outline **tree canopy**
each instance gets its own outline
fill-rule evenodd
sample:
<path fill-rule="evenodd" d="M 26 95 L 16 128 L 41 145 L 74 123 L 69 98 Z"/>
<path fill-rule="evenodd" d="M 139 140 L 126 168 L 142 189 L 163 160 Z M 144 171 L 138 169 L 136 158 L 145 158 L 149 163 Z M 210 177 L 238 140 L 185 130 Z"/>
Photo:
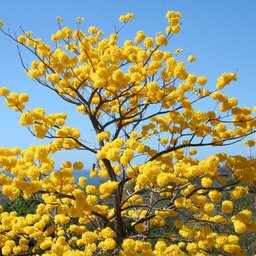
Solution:
<path fill-rule="evenodd" d="M 199 161 L 197 151 L 234 144 L 255 133 L 256 122 L 254 109 L 239 106 L 237 98 L 231 98 L 223 93 L 223 88 L 237 80 L 237 72 L 220 74 L 214 89 L 208 88 L 207 77 L 190 73 L 189 68 L 197 59 L 193 54 L 185 61 L 180 60 L 182 49 L 171 52 L 167 50 L 170 39 L 180 32 L 182 13 L 167 11 L 167 27 L 155 37 L 149 37 L 142 31 L 138 31 L 134 39 L 127 39 L 122 45 L 119 41 L 119 35 L 134 15 L 130 13 L 120 16 L 120 27 L 109 36 L 105 36 L 103 31 L 91 25 L 86 32 L 82 28 L 83 18 L 77 17 L 77 30 L 62 25 L 62 17 L 56 17 L 60 29 L 51 36 L 51 42 L 45 42 L 27 30 L 17 37 L 6 31 L 0 21 L 1 32 L 31 53 L 34 59 L 28 67 L 19 51 L 20 59 L 27 76 L 56 95 L 56 99 L 62 100 L 77 110 L 81 116 L 81 122 L 88 122 L 92 125 L 95 139 L 93 143 L 82 137 L 78 128 L 65 125 L 69 113 L 47 113 L 43 108 L 27 109 L 26 104 L 29 100 L 28 94 L 12 92 L 6 87 L 0 87 L 0 95 L 5 98 L 7 107 L 21 113 L 19 124 L 26 127 L 32 136 L 42 140 L 47 139 L 47 143 L 23 149 L 18 148 L 0 148 L 0 182 L 3 194 L 13 201 L 20 197 L 36 202 L 35 211 L 20 217 L 16 212 L 0 211 L 0 241 L 2 255 L 121 255 L 125 256 L 138 255 L 246 255 L 246 249 L 240 245 L 240 235 L 256 231 L 255 209 L 239 208 L 237 202 L 251 193 L 256 193 L 256 160 L 239 155 L 231 156 L 224 152 Z M 77 181 L 73 174 L 82 170 L 86 159 L 77 162 L 63 161 L 60 167 L 55 166 L 54 154 L 63 150 L 87 151 L 95 156 L 96 161 L 91 164 L 90 176 L 103 178 L 98 185 L 89 184 L 83 175 Z M 208 109 L 197 110 L 203 100 L 210 104 Z M 251 148 L 256 144 L 252 136 L 244 142 Z"/>

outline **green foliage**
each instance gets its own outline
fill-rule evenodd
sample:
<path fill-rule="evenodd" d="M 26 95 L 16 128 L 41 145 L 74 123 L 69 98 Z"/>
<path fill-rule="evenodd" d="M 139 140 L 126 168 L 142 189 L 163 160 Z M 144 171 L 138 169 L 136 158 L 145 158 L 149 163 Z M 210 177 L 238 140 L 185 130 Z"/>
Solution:
<path fill-rule="evenodd" d="M 21 197 L 20 197 L 15 200 L 6 202 L 3 206 L 4 211 L 9 212 L 16 211 L 18 216 L 25 216 L 28 214 L 34 214 L 36 210 L 36 206 L 39 204 L 37 202 L 31 199 L 27 200 Z"/>

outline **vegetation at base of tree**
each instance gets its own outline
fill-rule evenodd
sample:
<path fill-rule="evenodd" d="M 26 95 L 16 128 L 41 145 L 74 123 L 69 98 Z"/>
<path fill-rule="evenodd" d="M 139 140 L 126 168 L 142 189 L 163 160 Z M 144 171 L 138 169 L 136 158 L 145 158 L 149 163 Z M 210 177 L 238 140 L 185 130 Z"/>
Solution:
<path fill-rule="evenodd" d="M 15 211 L 17 214 L 17 216 L 25 216 L 28 214 L 35 214 L 38 202 L 34 200 L 27 200 L 22 197 L 21 197 L 14 200 L 8 201 L 3 204 L 3 210 L 6 212 L 11 212 Z"/>

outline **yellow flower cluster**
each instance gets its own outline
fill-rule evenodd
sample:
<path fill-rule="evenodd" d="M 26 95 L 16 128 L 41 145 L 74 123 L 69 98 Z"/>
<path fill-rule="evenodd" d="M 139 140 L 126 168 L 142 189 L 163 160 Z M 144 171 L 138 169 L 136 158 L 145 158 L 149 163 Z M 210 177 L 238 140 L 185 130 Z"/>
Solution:
<path fill-rule="evenodd" d="M 104 132 L 99 132 L 101 133 L 97 134 L 97 140 L 100 141 L 109 140 L 111 134 L 109 133 L 111 132 L 106 131 L 102 131 Z"/>
<path fill-rule="evenodd" d="M 249 140 L 243 143 L 249 147 L 254 147 L 256 143 L 255 140 Z"/>
<path fill-rule="evenodd" d="M 227 213 L 231 213 L 233 210 L 233 202 L 229 200 L 224 200 L 222 203 L 222 212 Z"/>
<path fill-rule="evenodd" d="M 25 109 L 25 103 L 28 102 L 29 98 L 29 95 L 26 93 L 20 93 L 20 94 L 16 92 L 9 93 L 9 89 L 5 87 L 1 87 L 0 90 L 0 96 L 2 96 L 6 97 L 6 106 L 11 108 L 15 111 L 21 111 Z"/>
<path fill-rule="evenodd" d="M 122 15 L 119 17 L 119 21 L 122 22 L 126 22 L 130 20 L 133 20 L 135 17 L 133 13 L 127 13 L 126 15 Z"/>
<path fill-rule="evenodd" d="M 254 181 L 255 183 L 255 160 L 253 160 L 251 161 L 244 157 L 240 156 L 232 156 L 227 159 L 227 166 L 231 168 L 232 169 L 237 180 L 239 180 L 244 183 L 242 184 L 248 185 L 253 183 Z"/>
<path fill-rule="evenodd" d="M 74 162 L 73 165 L 73 169 L 76 170 L 82 170 L 84 166 L 83 163 L 84 162 L 77 161 L 79 162 Z"/>
<path fill-rule="evenodd" d="M 205 76 L 201 76 L 197 78 L 197 80 L 198 84 L 203 86 L 204 85 L 207 83 L 207 78 Z"/>
<path fill-rule="evenodd" d="M 103 199 L 104 199 L 108 197 L 112 194 L 112 192 L 118 188 L 118 182 L 114 181 L 112 181 L 108 180 L 107 182 L 103 183 L 99 186 L 100 197 Z"/>
<path fill-rule="evenodd" d="M 182 14 L 180 12 L 168 11 L 166 14 L 166 18 L 168 19 L 169 25 L 166 29 L 166 33 L 168 34 L 171 33 L 176 34 L 180 32 L 180 26 L 179 22 L 182 17 Z"/>
<path fill-rule="evenodd" d="M 219 90 L 223 88 L 227 85 L 232 81 L 236 81 L 237 79 L 237 75 L 234 73 L 223 73 L 218 79 L 217 81 L 216 88 L 217 89 Z"/>
<path fill-rule="evenodd" d="M 122 244 L 123 253 L 122 251 L 121 253 L 119 254 L 123 256 L 131 254 L 140 253 L 147 254 L 152 252 L 152 245 L 148 242 L 138 241 L 131 239 L 125 239 Z"/>
<path fill-rule="evenodd" d="M 238 186 L 236 186 L 230 193 L 231 198 L 236 200 L 240 198 L 245 194 L 248 192 L 248 187 Z"/>
<path fill-rule="evenodd" d="M 99 245 L 100 248 L 104 251 L 114 250 L 116 246 L 116 243 L 114 239 L 110 238 L 106 238 L 105 240 L 100 242 Z"/>
<path fill-rule="evenodd" d="M 119 156 L 121 149 L 124 145 L 124 140 L 120 138 L 119 138 L 117 139 L 116 139 L 111 142 L 107 142 L 101 149 L 102 150 L 97 153 L 97 157 L 100 159 L 104 159 L 105 158 L 110 160 L 116 162 L 119 160 Z"/>
<path fill-rule="evenodd" d="M 136 33 L 135 42 L 138 43 L 139 43 L 143 41 L 146 37 L 145 33 L 143 32 L 145 31 L 139 31 Z"/>
<path fill-rule="evenodd" d="M 215 203 L 219 202 L 221 200 L 221 196 L 222 196 L 220 192 L 216 190 L 213 190 L 209 192 L 208 195 L 211 201 Z"/>
<path fill-rule="evenodd" d="M 129 163 L 130 163 L 134 156 L 134 151 L 131 149 L 128 148 L 124 150 L 122 156 L 120 158 L 120 163 L 125 167 L 127 167 Z"/>
<path fill-rule="evenodd" d="M 192 55 L 190 55 L 189 57 L 188 55 L 188 60 L 189 62 L 193 62 L 196 61 L 196 56 Z"/>
<path fill-rule="evenodd" d="M 0 90 L 0 96 L 8 96 L 9 94 L 9 89 L 6 87 L 1 87 Z"/>
<path fill-rule="evenodd" d="M 178 62 L 176 67 L 174 69 L 174 76 L 182 80 L 185 80 L 187 78 L 188 74 L 185 68 L 185 66 L 184 62 L 180 62 L 182 61 Z"/>
<path fill-rule="evenodd" d="M 212 179 L 208 177 L 203 177 L 201 181 L 202 186 L 208 188 L 206 187 L 211 187 L 212 185 Z"/>
<path fill-rule="evenodd" d="M 43 133 L 45 133 L 51 128 L 55 126 L 63 126 L 67 117 L 68 116 L 64 113 L 52 114 L 46 116 L 45 114 L 46 114 L 45 110 L 41 108 L 35 108 L 34 110 L 30 110 L 26 112 L 23 112 L 20 119 L 20 125 L 23 126 L 28 126 L 34 124 L 33 128 L 35 132 L 38 132 L 38 136 L 40 139 L 40 134 L 42 137 Z"/>

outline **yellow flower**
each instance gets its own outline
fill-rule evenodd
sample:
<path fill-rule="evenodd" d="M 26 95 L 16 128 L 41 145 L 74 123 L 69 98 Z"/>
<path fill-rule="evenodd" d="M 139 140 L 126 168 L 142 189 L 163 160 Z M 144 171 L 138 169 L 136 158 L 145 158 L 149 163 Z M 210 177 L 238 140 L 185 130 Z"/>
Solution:
<path fill-rule="evenodd" d="M 87 178 L 85 177 L 80 177 L 79 176 L 78 185 L 83 187 L 84 186 L 85 186 L 86 181 L 87 183 Z"/>
<path fill-rule="evenodd" d="M 140 233 L 145 231 L 146 229 L 146 228 L 145 224 L 141 223 L 140 223 L 136 225 L 135 224 L 135 229 L 137 232 L 141 232 Z"/>
<path fill-rule="evenodd" d="M 120 150 L 120 148 L 114 147 L 113 148 L 109 148 L 109 149 L 106 153 L 107 160 L 108 159 L 112 161 L 116 161 L 115 162 L 119 160 L 120 156 L 119 158 Z"/>
<path fill-rule="evenodd" d="M 63 22 L 63 18 L 59 16 L 56 17 L 58 23 L 59 23 Z"/>
<path fill-rule="evenodd" d="M 217 100 L 221 102 L 223 102 L 227 101 L 227 96 L 226 95 L 219 92 L 216 92 L 212 93 L 212 99 Z"/>
<path fill-rule="evenodd" d="M 164 35 L 159 35 L 156 39 L 156 44 L 157 46 L 161 46 L 166 45 L 164 46 L 168 45 L 168 42 Z"/>
<path fill-rule="evenodd" d="M 155 250 L 162 252 L 164 252 L 166 250 L 167 246 L 165 242 L 163 241 L 157 241 L 157 243 L 155 245 Z"/>
<path fill-rule="evenodd" d="M 19 96 L 19 101 L 22 102 L 28 102 L 29 98 L 29 95 L 26 93 L 21 93 Z"/>
<path fill-rule="evenodd" d="M 144 46 L 147 48 L 152 48 L 154 45 L 154 39 L 150 37 L 146 37 L 144 41 Z"/>
<path fill-rule="evenodd" d="M 97 188 L 93 185 L 87 185 L 86 188 L 86 193 L 89 194 L 96 194 L 97 192 Z"/>
<path fill-rule="evenodd" d="M 27 40 L 25 36 L 22 35 L 18 37 L 17 40 L 20 44 L 24 44 L 26 41 Z"/>
<path fill-rule="evenodd" d="M 9 197 L 10 199 L 14 199 L 18 198 L 20 194 L 20 190 L 16 187 L 12 185 L 5 185 L 2 187 L 2 191 L 3 195 L 5 195 Z"/>
<path fill-rule="evenodd" d="M 178 62 L 178 63 L 174 69 L 174 76 L 182 80 L 185 80 L 187 78 L 188 74 L 186 68 L 185 70 L 185 66 L 184 62 L 180 62 L 182 61 Z"/>
<path fill-rule="evenodd" d="M 246 209 L 241 211 L 232 218 L 235 220 L 239 220 L 245 223 L 247 223 L 251 220 L 253 215 L 251 211 L 250 210 L 246 210 Z"/>
<path fill-rule="evenodd" d="M 17 255 L 21 253 L 23 249 L 22 246 L 15 246 L 13 249 L 14 254 Z"/>
<path fill-rule="evenodd" d="M 207 188 L 212 186 L 212 179 L 208 177 L 203 177 L 201 181 L 202 186 Z"/>
<path fill-rule="evenodd" d="M 133 150 L 131 149 L 125 149 L 121 157 L 120 158 L 120 162 L 125 166 L 127 166 L 133 158 L 134 154 Z"/>
<path fill-rule="evenodd" d="M 233 210 L 233 205 L 232 201 L 228 200 L 226 200 L 222 202 L 222 212 L 227 213 L 231 213 Z"/>
<path fill-rule="evenodd" d="M 64 168 L 71 168 L 72 167 L 72 163 L 69 161 L 65 161 L 61 163 L 61 167 Z"/>
<path fill-rule="evenodd" d="M 93 232 L 89 231 L 87 231 L 82 234 L 82 239 L 83 241 L 86 245 L 89 244 L 93 243 L 97 238 L 97 234 Z"/>
<path fill-rule="evenodd" d="M 58 223 L 62 224 L 66 224 L 70 222 L 70 218 L 69 217 L 62 214 L 57 214 L 54 219 L 55 223 L 58 224 Z"/>
<path fill-rule="evenodd" d="M 31 31 L 26 31 L 25 34 L 29 37 L 31 37 L 33 34 L 33 32 Z"/>
<path fill-rule="evenodd" d="M 208 195 L 212 202 L 219 202 L 221 198 L 221 193 L 220 192 L 216 190 L 213 190 L 209 192 Z"/>
<path fill-rule="evenodd" d="M 232 244 L 237 244 L 239 242 L 239 238 L 235 235 L 229 235 L 228 238 L 228 242 Z"/>
<path fill-rule="evenodd" d="M 114 238 L 116 237 L 116 233 L 109 227 L 104 228 L 103 231 L 102 229 L 100 233 L 101 235 L 104 239 L 110 238 Z"/>
<path fill-rule="evenodd" d="M 237 79 L 237 75 L 234 73 L 223 73 L 217 80 L 216 89 L 220 90 L 221 89 L 225 87 L 227 85 L 232 81 L 236 81 Z"/>
<path fill-rule="evenodd" d="M 84 17 L 77 17 L 76 20 L 78 23 L 83 22 L 85 21 Z"/>
<path fill-rule="evenodd" d="M 167 138 L 160 138 L 160 142 L 164 145 L 168 143 L 169 139 Z"/>
<path fill-rule="evenodd" d="M 205 76 L 201 76 L 197 78 L 197 80 L 198 84 L 203 86 L 204 85 L 207 83 L 207 78 Z"/>
<path fill-rule="evenodd" d="M 49 237 L 48 239 L 44 240 L 40 245 L 40 249 L 45 250 L 46 250 L 52 247 L 53 243 Z"/>
<path fill-rule="evenodd" d="M 192 55 L 190 55 L 189 57 L 188 55 L 188 60 L 189 62 L 193 62 L 196 61 L 196 56 Z"/>
<path fill-rule="evenodd" d="M 103 241 L 99 243 L 99 247 L 104 251 L 112 250 L 115 249 L 116 245 L 116 244 L 115 240 L 111 238 L 108 238 Z"/>
<path fill-rule="evenodd" d="M 80 162 L 74 162 L 73 165 L 73 169 L 76 170 L 82 170 L 83 168 L 83 163 L 79 161 Z"/>
<path fill-rule="evenodd" d="M 195 149 L 190 149 L 189 152 L 190 155 L 196 155 L 197 154 L 197 150 Z"/>
<path fill-rule="evenodd" d="M 189 243 L 188 243 L 186 247 L 186 250 L 191 253 L 193 254 L 191 255 L 195 254 L 198 249 L 197 243 L 193 242 Z"/>
<path fill-rule="evenodd" d="M 171 32 L 174 34 L 176 34 L 180 32 L 180 25 L 178 24 L 176 25 L 171 27 Z"/>
<path fill-rule="evenodd" d="M 236 244 L 225 244 L 223 247 L 223 249 L 224 251 L 230 253 L 228 254 L 237 255 L 246 255 L 246 253 L 242 250 L 240 246 Z"/>
<path fill-rule="evenodd" d="M 212 215 L 212 214 L 215 209 L 215 208 L 214 204 L 210 203 L 208 203 L 204 205 L 204 210 L 208 215 Z"/>
<path fill-rule="evenodd" d="M 11 247 L 9 246 L 3 246 L 1 250 L 2 250 L 2 254 L 5 255 L 10 255 L 12 251 Z"/>
<path fill-rule="evenodd" d="M 96 137 L 98 141 L 108 140 L 109 139 L 111 134 L 109 133 L 111 132 L 106 131 L 102 131 L 104 132 L 100 132 L 99 135 L 98 133 Z"/>
<path fill-rule="evenodd" d="M 27 112 L 23 112 L 20 118 L 19 124 L 22 126 L 27 126 L 33 124 L 35 120 L 33 115 L 31 114 L 33 113 Z"/>
<path fill-rule="evenodd" d="M 101 195 L 101 198 L 104 199 L 108 197 L 114 190 L 118 188 L 118 182 L 108 180 L 108 181 L 104 183 L 99 186 L 99 191 Z"/>
<path fill-rule="evenodd" d="M 179 230 L 179 233 L 182 237 L 187 238 L 191 238 L 195 236 L 195 231 L 191 228 L 188 226 L 183 225 Z"/>
<path fill-rule="evenodd" d="M 182 53 L 184 50 L 182 48 L 178 48 L 173 52 L 176 54 Z"/>
<path fill-rule="evenodd" d="M 249 147 L 254 147 L 255 145 L 255 140 L 249 140 L 243 143 Z"/>
<path fill-rule="evenodd" d="M 235 230 L 236 233 L 244 233 L 246 230 L 246 226 L 244 222 L 243 224 L 243 222 L 239 220 L 235 220 L 233 223 Z"/>
<path fill-rule="evenodd" d="M 138 31 L 136 35 L 135 42 L 138 43 L 142 42 L 145 38 L 145 34 L 144 31 Z"/>
<path fill-rule="evenodd" d="M 1 87 L 0 90 L 0 96 L 8 96 L 9 92 L 9 89 L 6 87 Z"/>
<path fill-rule="evenodd" d="M 0 20 L 0 29 L 2 27 L 4 23 L 2 22 L 4 21 Z"/>
<path fill-rule="evenodd" d="M 132 20 L 135 18 L 134 14 L 132 13 L 127 13 L 126 15 L 122 15 L 119 17 L 119 21 L 122 22 L 126 23 L 127 21 Z"/>

